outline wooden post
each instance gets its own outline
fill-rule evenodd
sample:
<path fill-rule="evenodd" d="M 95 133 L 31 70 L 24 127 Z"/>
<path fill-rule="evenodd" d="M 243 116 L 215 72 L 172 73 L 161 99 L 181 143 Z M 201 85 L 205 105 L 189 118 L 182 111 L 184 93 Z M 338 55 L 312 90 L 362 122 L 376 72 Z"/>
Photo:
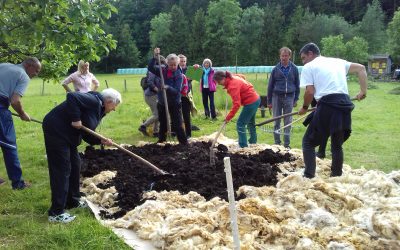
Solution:
<path fill-rule="evenodd" d="M 233 249 L 236 250 L 240 250 L 239 230 L 238 229 L 237 215 L 236 204 L 234 194 L 232 175 L 231 169 L 230 158 L 228 157 L 224 157 L 224 169 L 226 176 L 227 187 L 228 195 L 229 206 L 231 227 L 233 240 Z"/>
<path fill-rule="evenodd" d="M 109 86 L 107 80 L 105 80 L 106 87 L 109 88 Z"/>
<path fill-rule="evenodd" d="M 127 92 L 127 90 L 126 79 L 124 79 L 124 91 Z"/>
<path fill-rule="evenodd" d="M 43 97 L 44 93 L 45 80 L 42 80 L 42 87 L 41 94 Z"/>

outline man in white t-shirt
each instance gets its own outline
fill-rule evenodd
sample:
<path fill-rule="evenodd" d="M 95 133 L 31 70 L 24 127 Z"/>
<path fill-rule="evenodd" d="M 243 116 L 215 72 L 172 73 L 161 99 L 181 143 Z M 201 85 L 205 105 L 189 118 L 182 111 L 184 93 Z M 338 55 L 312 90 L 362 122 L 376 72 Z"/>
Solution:
<path fill-rule="evenodd" d="M 331 176 L 342 176 L 343 154 L 342 144 L 349 138 L 351 131 L 351 112 L 354 107 L 350 99 L 348 92 L 346 74 L 353 73 L 358 75 L 360 90 L 356 97 L 357 101 L 366 98 L 367 86 L 367 73 L 363 65 L 336 58 L 324 57 L 320 55 L 320 51 L 317 45 L 313 43 L 308 43 L 300 51 L 301 58 L 304 64 L 301 74 L 300 83 L 300 87 L 305 87 L 303 105 L 299 111 L 299 115 L 304 115 L 307 111 L 314 97 L 317 101 L 317 108 L 308 119 L 308 127 L 304 135 L 302 144 L 305 167 L 304 176 L 308 178 L 314 178 L 316 169 L 315 147 L 319 145 L 330 136 L 331 140 L 331 149 L 332 157 Z"/>

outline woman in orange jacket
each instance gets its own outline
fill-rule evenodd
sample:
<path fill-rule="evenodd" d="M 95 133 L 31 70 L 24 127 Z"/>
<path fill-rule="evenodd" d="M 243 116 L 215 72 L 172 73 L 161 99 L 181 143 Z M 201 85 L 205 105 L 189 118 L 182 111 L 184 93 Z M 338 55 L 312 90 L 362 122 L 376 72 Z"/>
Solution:
<path fill-rule="evenodd" d="M 231 109 L 225 119 L 226 123 L 230 121 L 235 115 L 241 106 L 243 106 L 242 110 L 237 121 L 237 127 L 239 146 L 243 148 L 248 146 L 247 139 L 246 130 L 246 126 L 250 133 L 249 143 L 253 144 L 257 143 L 257 137 L 255 123 L 255 116 L 261 101 L 259 96 L 250 82 L 246 81 L 244 75 L 234 75 L 227 71 L 217 71 L 214 75 L 214 79 L 218 84 L 223 86 L 231 97 L 233 104 Z"/>

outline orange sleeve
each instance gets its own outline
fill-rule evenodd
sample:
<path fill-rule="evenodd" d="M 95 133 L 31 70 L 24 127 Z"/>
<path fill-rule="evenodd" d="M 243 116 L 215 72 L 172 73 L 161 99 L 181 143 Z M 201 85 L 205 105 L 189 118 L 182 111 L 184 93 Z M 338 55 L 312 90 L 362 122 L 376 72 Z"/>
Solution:
<path fill-rule="evenodd" d="M 235 115 L 241 106 L 240 86 L 241 85 L 235 85 L 237 86 L 232 86 L 231 88 L 227 89 L 228 94 L 231 96 L 233 105 L 229 113 L 228 114 L 225 119 L 226 121 L 230 121 Z"/>

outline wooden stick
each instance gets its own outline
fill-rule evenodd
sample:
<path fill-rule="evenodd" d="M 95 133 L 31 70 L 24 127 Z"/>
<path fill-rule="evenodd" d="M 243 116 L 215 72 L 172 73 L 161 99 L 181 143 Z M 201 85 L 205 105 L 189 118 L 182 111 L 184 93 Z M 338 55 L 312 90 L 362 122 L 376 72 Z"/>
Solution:
<path fill-rule="evenodd" d="M 215 154 L 214 150 L 215 142 L 216 144 L 218 138 L 222 131 L 225 127 L 227 123 L 224 120 L 224 122 L 220 128 L 214 139 L 210 148 L 210 163 L 212 166 L 215 165 Z"/>
<path fill-rule="evenodd" d="M 164 175 L 168 174 L 168 173 L 158 168 L 154 165 L 141 157 L 128 150 L 117 144 L 113 142 L 112 141 L 112 145 L 116 147 L 122 151 L 137 159 L 160 174 Z M 98 138 L 103 140 L 107 140 L 107 138 L 96 132 L 84 126 L 82 126 L 81 129 L 86 132 Z"/>
<path fill-rule="evenodd" d="M 257 124 L 254 126 L 260 126 L 274 121 L 277 120 L 290 116 L 292 116 L 298 114 L 298 111 L 290 113 L 289 113 L 279 116 L 271 118 L 263 122 Z M 313 107 L 315 108 L 308 109 L 307 112 L 313 111 L 317 108 Z"/>
<path fill-rule="evenodd" d="M 171 135 L 171 127 L 170 120 L 168 103 L 167 96 L 166 92 L 164 79 L 162 70 L 162 66 L 160 56 L 160 54 L 158 54 L 158 58 L 159 70 L 161 82 L 161 88 L 163 92 L 163 96 L 165 108 L 167 124 L 167 133 L 170 138 Z"/>
<path fill-rule="evenodd" d="M 301 120 L 307 116 L 309 115 L 307 114 L 306 114 L 302 116 L 294 121 L 293 121 L 290 123 L 274 131 L 276 133 L 280 133 L 281 130 L 292 125 L 293 124 Z"/>
<path fill-rule="evenodd" d="M 37 120 L 33 118 L 29 118 L 31 119 L 29 120 L 37 123 L 42 124 L 42 121 Z M 12 113 L 13 117 L 14 116 L 20 117 L 21 116 L 15 113 Z"/>

